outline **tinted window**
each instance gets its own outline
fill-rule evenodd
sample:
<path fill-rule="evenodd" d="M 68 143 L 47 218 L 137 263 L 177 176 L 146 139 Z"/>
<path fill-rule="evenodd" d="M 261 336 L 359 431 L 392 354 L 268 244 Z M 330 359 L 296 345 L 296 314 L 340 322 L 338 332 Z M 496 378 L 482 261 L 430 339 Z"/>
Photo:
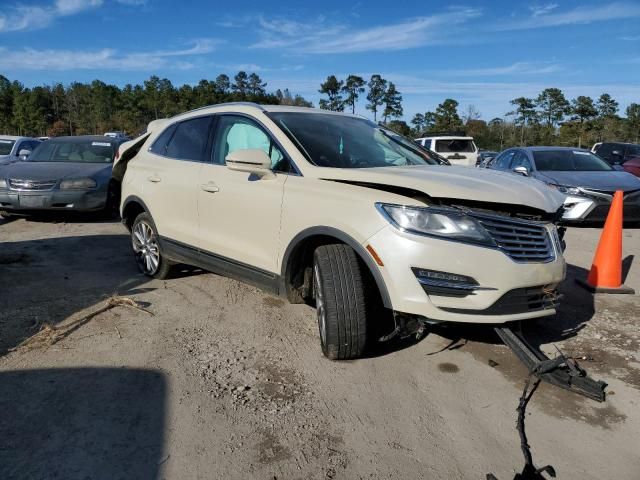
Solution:
<path fill-rule="evenodd" d="M 221 117 L 218 124 L 214 150 L 213 155 L 213 162 L 221 165 L 225 164 L 225 159 L 228 154 L 238 150 L 253 149 L 263 150 L 271 159 L 271 167 L 273 171 L 288 172 L 290 164 L 282 152 L 273 141 L 258 124 L 244 117 L 226 115 Z"/>
<path fill-rule="evenodd" d="M 629 145 L 626 150 L 625 153 L 625 157 L 635 157 L 640 156 L 640 145 Z"/>
<path fill-rule="evenodd" d="M 515 155 L 515 151 L 507 151 L 502 154 L 495 159 L 492 163 L 492 168 L 504 170 L 508 169 L 512 159 Z"/>
<path fill-rule="evenodd" d="M 165 129 L 159 136 L 153 144 L 150 149 L 151 152 L 161 155 L 166 155 L 166 151 L 168 143 L 176 129 L 177 125 L 175 124 Z"/>
<path fill-rule="evenodd" d="M 459 139 L 447 140 L 436 140 L 436 146 L 435 151 L 438 152 L 452 153 L 467 152 L 475 152 L 475 147 L 473 141 L 469 140 Z"/>
<path fill-rule="evenodd" d="M 166 156 L 179 159 L 198 161 L 202 161 L 209 134 L 209 128 L 212 118 L 211 116 L 206 116 L 183 121 L 178 124 L 174 133 L 170 140 L 166 150 Z"/>
<path fill-rule="evenodd" d="M 34 150 L 27 160 L 30 162 L 66 162 L 89 163 L 109 163 L 113 162 L 115 151 L 115 147 L 111 142 L 105 141 L 95 141 L 90 139 L 82 141 L 49 141 L 44 143 L 38 148 Z"/>
<path fill-rule="evenodd" d="M 0 155 L 8 155 L 10 154 L 14 144 L 15 144 L 15 141 L 13 140 L 0 139 Z"/>
<path fill-rule="evenodd" d="M 608 143 L 603 143 L 603 144 L 597 147 L 596 151 L 597 155 L 603 158 L 608 161 L 610 161 L 612 152 L 614 149 L 614 144 Z"/>
<path fill-rule="evenodd" d="M 521 151 L 518 151 L 515 155 L 513 160 L 510 166 L 511 170 L 521 166 L 527 168 L 530 172 L 531 168 L 531 163 L 525 153 Z"/>
<path fill-rule="evenodd" d="M 302 153 L 306 155 L 309 161 L 318 166 L 336 168 L 364 168 L 414 165 L 437 164 L 423 153 L 421 149 L 410 141 L 393 132 L 362 118 L 328 114 L 279 112 L 269 114 L 291 140 L 299 146 Z"/>
<path fill-rule="evenodd" d="M 534 151 L 533 154 L 537 170 L 542 171 L 609 171 L 613 168 L 608 165 L 605 161 L 590 152 L 577 150 L 549 150 L 547 151 Z"/>

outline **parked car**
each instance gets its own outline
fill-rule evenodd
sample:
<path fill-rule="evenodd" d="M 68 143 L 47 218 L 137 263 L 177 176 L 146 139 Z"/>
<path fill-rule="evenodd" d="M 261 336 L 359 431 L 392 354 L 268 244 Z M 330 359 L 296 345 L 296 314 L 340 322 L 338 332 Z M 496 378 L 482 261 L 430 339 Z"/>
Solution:
<path fill-rule="evenodd" d="M 620 190 L 624 191 L 624 219 L 628 222 L 640 222 L 640 180 L 627 172 L 617 170 L 598 156 L 586 150 L 563 147 L 528 147 L 524 148 L 512 148 L 504 151 L 490 163 L 489 168 L 527 176 L 540 180 L 567 195 L 562 223 L 589 223 L 602 224 L 606 218 L 615 191 Z"/>
<path fill-rule="evenodd" d="M 605 160 L 611 165 L 624 165 L 628 160 L 640 158 L 640 145 L 631 143 L 613 142 L 603 142 L 594 144 L 591 151 Z"/>
<path fill-rule="evenodd" d="M 112 167 L 120 140 L 100 136 L 76 136 L 72 137 L 58 137 L 40 144 L 26 160 L 0 167 L 0 214 L 25 213 L 47 210 L 78 211 L 103 211 L 108 214 L 117 214 L 119 203 L 119 184 L 112 179 Z"/>
<path fill-rule="evenodd" d="M 22 158 L 26 158 L 41 142 L 35 138 L 18 136 L 0 136 L 0 165 L 2 165 L 18 161 Z"/>
<path fill-rule="evenodd" d="M 477 164 L 475 165 L 480 167 L 484 166 L 499 154 L 499 152 L 483 150 L 479 150 L 478 157 Z"/>
<path fill-rule="evenodd" d="M 104 136 L 117 139 L 124 141 L 129 140 L 129 138 L 124 132 L 118 131 L 114 131 L 116 132 L 106 132 L 105 131 Z"/>
<path fill-rule="evenodd" d="M 478 160 L 478 149 L 474 142 L 473 137 L 460 136 L 456 135 L 444 135 L 440 136 L 434 136 L 419 138 L 413 140 L 418 144 L 446 158 L 452 165 L 475 166 Z"/>
<path fill-rule="evenodd" d="M 188 263 L 248 282 L 296 303 L 308 302 L 316 307 L 322 352 L 332 360 L 359 357 L 367 345 L 379 338 L 383 312 L 395 312 L 393 335 L 409 334 L 428 322 L 464 322 L 494 324 L 554 315 L 556 305 L 555 286 L 563 279 L 566 266 L 554 221 L 559 217 L 565 195 L 529 179 L 482 170 L 470 175 L 467 168 L 439 165 L 425 157 L 409 140 L 359 116 L 306 108 L 237 103 L 207 107 L 149 124 L 147 135 L 123 145 L 113 171 L 116 179 L 122 178 L 121 217 L 131 233 L 133 253 L 141 272 L 153 278 L 167 278 L 174 263 Z"/>

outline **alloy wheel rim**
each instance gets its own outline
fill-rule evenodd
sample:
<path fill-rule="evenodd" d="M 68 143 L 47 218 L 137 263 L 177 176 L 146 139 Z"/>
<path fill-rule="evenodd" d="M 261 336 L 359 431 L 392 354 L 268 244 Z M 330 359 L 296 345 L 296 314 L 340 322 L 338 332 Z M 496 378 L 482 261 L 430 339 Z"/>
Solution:
<path fill-rule="evenodd" d="M 314 289 L 315 297 L 316 309 L 318 320 L 321 339 L 323 345 L 327 344 L 326 343 L 326 312 L 324 298 L 321 286 L 319 269 L 316 264 L 314 267 Z"/>
<path fill-rule="evenodd" d="M 157 272 L 160 262 L 160 256 L 158 244 L 152 228 L 147 222 L 142 221 L 137 223 L 132 230 L 132 242 L 133 248 L 138 264 L 144 272 L 149 275 L 153 275 Z"/>

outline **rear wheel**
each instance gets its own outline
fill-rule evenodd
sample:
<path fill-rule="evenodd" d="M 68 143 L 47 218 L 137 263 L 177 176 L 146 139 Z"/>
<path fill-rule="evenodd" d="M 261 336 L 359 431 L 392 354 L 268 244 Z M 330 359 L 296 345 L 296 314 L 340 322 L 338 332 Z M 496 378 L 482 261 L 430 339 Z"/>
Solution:
<path fill-rule="evenodd" d="M 171 272 L 172 262 L 162 256 L 156 228 L 151 216 L 146 212 L 138 215 L 134 221 L 131 230 L 132 247 L 138 267 L 142 273 L 150 277 L 161 279 L 167 278 Z"/>
<path fill-rule="evenodd" d="M 346 359 L 357 358 L 363 354 L 367 342 L 367 311 L 366 304 L 368 297 L 365 272 L 366 266 L 350 246 L 343 244 L 333 244 L 319 247 L 314 252 L 313 283 L 321 345 L 324 355 L 331 359 Z"/>

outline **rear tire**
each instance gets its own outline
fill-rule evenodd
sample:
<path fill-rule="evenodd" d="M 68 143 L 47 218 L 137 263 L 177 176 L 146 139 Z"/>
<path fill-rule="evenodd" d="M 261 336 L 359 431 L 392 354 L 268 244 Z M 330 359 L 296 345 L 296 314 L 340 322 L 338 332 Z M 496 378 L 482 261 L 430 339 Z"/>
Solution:
<path fill-rule="evenodd" d="M 158 279 L 164 279 L 169 277 L 174 263 L 163 257 L 158 239 L 159 237 L 154 223 L 152 217 L 145 212 L 138 215 L 134 221 L 131 230 L 131 238 L 133 251 L 138 267 L 143 274 L 150 277 Z"/>
<path fill-rule="evenodd" d="M 368 298 L 365 272 L 367 267 L 352 248 L 344 244 L 332 244 L 319 247 L 315 250 L 313 278 L 314 293 L 322 351 L 325 356 L 333 360 L 358 358 L 363 354 L 367 341 L 367 302 Z"/>

